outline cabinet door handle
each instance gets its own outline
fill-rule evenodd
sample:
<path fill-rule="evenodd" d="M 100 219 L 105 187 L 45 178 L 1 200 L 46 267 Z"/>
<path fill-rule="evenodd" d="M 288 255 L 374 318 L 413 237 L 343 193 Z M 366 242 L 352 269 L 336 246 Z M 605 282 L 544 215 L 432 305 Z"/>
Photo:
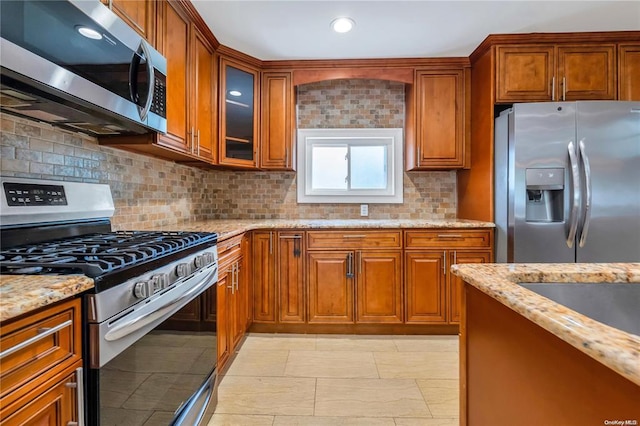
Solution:
<path fill-rule="evenodd" d="M 235 266 L 235 279 L 234 283 L 236 292 L 238 291 L 239 287 L 239 271 L 240 267 L 239 263 L 236 263 Z"/>
<path fill-rule="evenodd" d="M 76 376 L 76 382 L 66 383 L 66 387 L 76 389 L 77 420 L 78 421 L 71 421 L 67 422 L 67 426 L 84 426 L 84 402 L 85 404 L 84 398 L 83 369 L 84 368 L 80 367 L 75 370 Z"/>
<path fill-rule="evenodd" d="M 354 277 L 353 268 L 353 253 L 349 252 L 347 256 L 347 272 L 346 277 L 348 278 L 352 278 Z"/>
<path fill-rule="evenodd" d="M 231 274 L 231 285 L 226 287 L 229 289 L 231 289 L 232 293 L 232 295 L 235 294 L 235 264 L 233 264 L 231 268 L 228 271 L 229 274 Z"/>
<path fill-rule="evenodd" d="M 443 272 L 446 276 L 447 260 L 447 252 L 445 251 L 443 251 Z"/>
<path fill-rule="evenodd" d="M 14 346 L 9 348 L 4 351 L 0 352 L 0 359 L 19 351 L 32 344 L 47 337 L 52 335 L 61 330 L 72 325 L 72 320 L 68 320 L 58 325 L 53 327 L 49 327 L 38 329 L 38 334 Z"/>
<path fill-rule="evenodd" d="M 421 164 L 421 147 L 419 143 L 418 142 L 417 151 L 416 165 L 418 168 Z"/>
<path fill-rule="evenodd" d="M 269 233 L 269 254 L 272 254 L 273 252 L 273 244 L 272 239 L 273 233 L 271 230 Z"/>
<path fill-rule="evenodd" d="M 360 251 L 358 251 L 358 272 L 361 276 L 362 272 L 362 263 L 363 261 L 362 256 L 362 252 Z"/>
<path fill-rule="evenodd" d="M 197 146 L 197 154 L 199 157 L 200 153 L 200 131 L 198 128 L 196 136 Z"/>
<path fill-rule="evenodd" d="M 552 93 L 552 101 L 555 101 L 555 82 L 556 80 L 554 75 L 552 78 L 552 89 L 551 87 Z"/>
<path fill-rule="evenodd" d="M 190 132 L 190 150 L 192 154 L 194 153 L 194 149 L 195 147 L 194 142 L 195 132 L 193 127 L 191 127 Z"/>
<path fill-rule="evenodd" d="M 565 101 L 566 99 L 566 77 L 563 77 L 562 85 L 563 87 L 563 91 L 562 100 Z"/>

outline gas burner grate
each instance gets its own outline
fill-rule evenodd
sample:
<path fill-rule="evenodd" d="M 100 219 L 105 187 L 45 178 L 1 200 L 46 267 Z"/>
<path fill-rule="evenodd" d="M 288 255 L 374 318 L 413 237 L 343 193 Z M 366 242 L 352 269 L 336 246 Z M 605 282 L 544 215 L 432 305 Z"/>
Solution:
<path fill-rule="evenodd" d="M 133 266 L 212 241 L 215 243 L 218 235 L 211 233 L 124 231 L 94 234 L 45 242 L 33 245 L 20 246 L 0 251 L 0 266 L 2 273 L 43 273 L 82 273 L 93 278 L 107 274 L 117 270 Z"/>

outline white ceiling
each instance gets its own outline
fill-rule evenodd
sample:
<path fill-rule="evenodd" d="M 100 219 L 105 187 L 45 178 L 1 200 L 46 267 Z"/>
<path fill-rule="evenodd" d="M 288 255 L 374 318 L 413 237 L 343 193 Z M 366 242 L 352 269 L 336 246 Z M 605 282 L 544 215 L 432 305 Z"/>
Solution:
<path fill-rule="evenodd" d="M 443 57 L 468 56 L 488 34 L 507 33 L 640 30 L 640 1 L 383 1 L 291 0 L 287 1 L 203 0 L 191 0 L 220 43 L 262 60 L 427 57 Z M 348 34 L 336 34 L 328 28 L 331 21 L 339 16 L 348 16 L 356 21 L 356 28 Z"/>

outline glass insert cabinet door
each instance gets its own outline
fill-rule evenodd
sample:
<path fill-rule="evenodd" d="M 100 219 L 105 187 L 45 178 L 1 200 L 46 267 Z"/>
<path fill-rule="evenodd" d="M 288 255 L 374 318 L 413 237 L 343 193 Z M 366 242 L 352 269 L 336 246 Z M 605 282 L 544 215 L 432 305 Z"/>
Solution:
<path fill-rule="evenodd" d="M 221 124 L 220 129 L 222 142 L 220 164 L 242 167 L 256 168 L 256 148 L 258 129 L 257 115 L 258 89 L 258 71 L 221 57 L 221 86 L 222 91 L 221 102 Z"/>

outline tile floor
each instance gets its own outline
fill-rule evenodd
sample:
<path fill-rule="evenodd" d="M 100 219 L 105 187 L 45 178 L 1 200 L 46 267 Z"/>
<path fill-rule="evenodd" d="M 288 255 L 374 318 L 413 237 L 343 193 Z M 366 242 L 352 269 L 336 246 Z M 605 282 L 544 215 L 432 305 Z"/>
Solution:
<path fill-rule="evenodd" d="M 379 336 L 321 335 L 250 334 L 219 386 L 219 402 L 209 426 L 295 425 L 306 426 L 354 425 L 379 426 L 458 426 L 458 336 Z"/>

